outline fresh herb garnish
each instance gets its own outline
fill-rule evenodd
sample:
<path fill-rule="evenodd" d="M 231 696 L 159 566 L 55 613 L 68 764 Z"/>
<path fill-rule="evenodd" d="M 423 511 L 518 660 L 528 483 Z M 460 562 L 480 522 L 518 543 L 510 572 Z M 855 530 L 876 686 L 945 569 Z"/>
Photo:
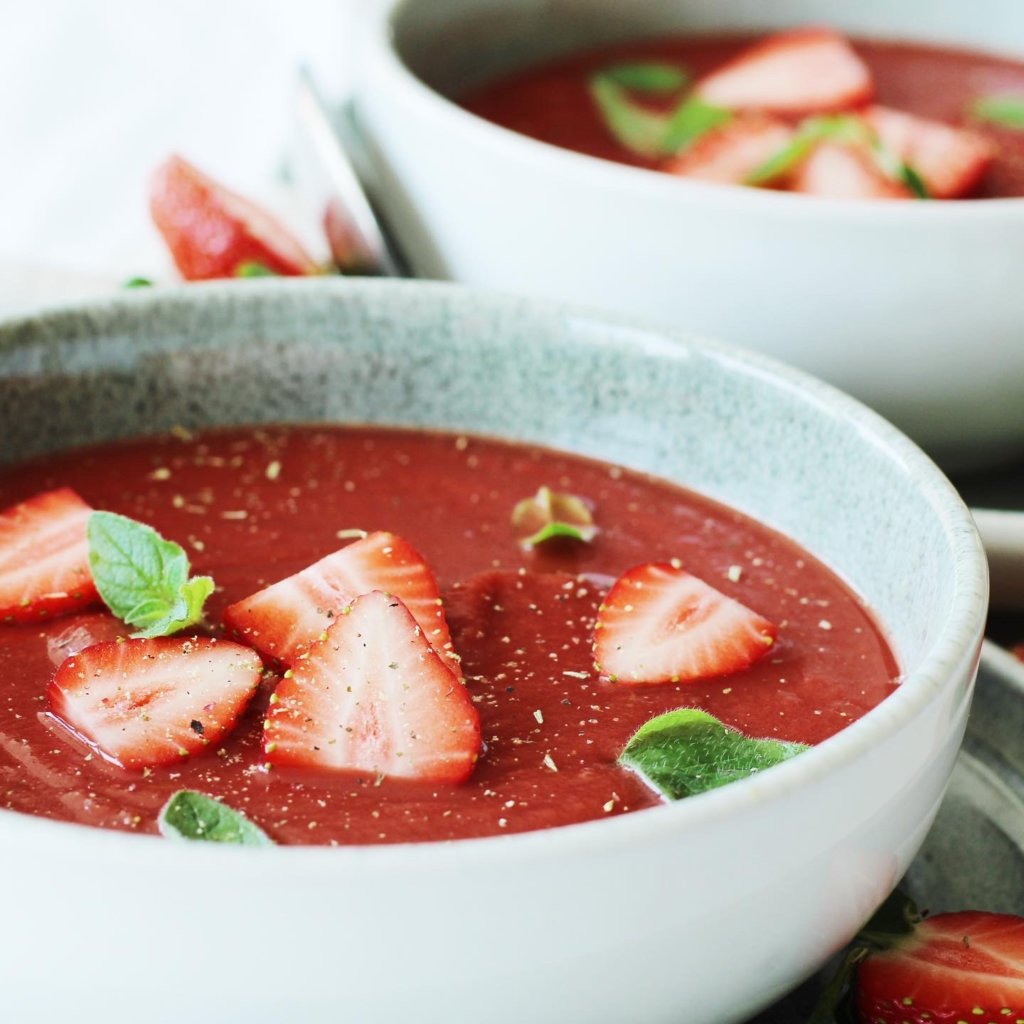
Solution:
<path fill-rule="evenodd" d="M 727 110 L 710 105 L 695 96 L 684 97 L 671 111 L 658 112 L 634 101 L 630 92 L 663 93 L 671 92 L 686 83 L 682 76 L 675 88 L 669 86 L 671 76 L 664 73 L 669 69 L 661 65 L 617 65 L 593 75 L 589 82 L 590 92 L 609 132 L 622 146 L 643 157 L 655 159 L 674 155 L 684 149 L 705 133 L 729 121 L 733 115 Z M 643 81 L 644 85 L 630 84 L 634 82 Z"/>
<path fill-rule="evenodd" d="M 666 154 L 673 155 L 687 148 L 701 136 L 712 130 L 729 122 L 732 118 L 732 113 L 726 109 L 708 104 L 697 96 L 688 98 L 669 115 L 661 145 Z"/>
<path fill-rule="evenodd" d="M 131 289 L 149 287 L 153 286 L 152 280 L 141 276 L 137 276 L 129 279 L 123 283 L 122 287 L 126 289 Z"/>
<path fill-rule="evenodd" d="M 688 73 L 677 65 L 658 62 L 630 62 L 613 65 L 603 69 L 599 74 L 625 89 L 652 94 L 664 94 L 677 91 L 687 84 L 689 77 Z"/>
<path fill-rule="evenodd" d="M 625 148 L 643 157 L 654 158 L 665 156 L 663 142 L 667 128 L 667 115 L 654 112 L 632 101 L 627 91 L 613 80 L 602 75 L 596 75 L 591 80 L 589 86 L 591 94 L 611 135 Z"/>
<path fill-rule="evenodd" d="M 530 548 L 555 538 L 568 538 L 587 543 L 598 533 L 590 510 L 582 499 L 571 494 L 553 492 L 549 487 L 542 486 L 534 496 L 522 500 L 516 504 L 512 514 L 512 526 L 520 536 L 524 547 Z"/>
<path fill-rule="evenodd" d="M 768 739 L 754 739 L 726 726 L 715 717 L 699 709 L 683 708 L 657 716 L 643 725 L 629 741 L 619 757 L 619 762 L 637 771 L 668 799 L 682 799 L 747 777 L 791 758 L 807 749 L 803 744 Z"/>
<path fill-rule="evenodd" d="M 235 277 L 240 278 L 247 278 L 279 276 L 276 272 L 264 264 L 257 261 L 244 261 L 235 268 Z"/>
<path fill-rule="evenodd" d="M 977 99 L 970 108 L 970 113 L 975 119 L 1013 130 L 1024 131 L 1024 96 L 1006 95 L 993 95 Z"/>
<path fill-rule="evenodd" d="M 127 517 L 107 512 L 93 512 L 89 517 L 87 527 L 90 569 L 100 596 L 114 614 L 128 625 L 138 627 L 134 637 L 164 637 L 196 623 L 201 619 L 204 603 L 215 587 L 210 576 L 189 577 L 189 560 L 180 545 L 164 539 L 152 528 Z"/>
<path fill-rule="evenodd" d="M 214 842 L 240 845 L 261 846 L 274 845 L 271 839 L 258 827 L 241 814 L 220 801 L 193 790 L 180 790 L 171 796 L 162 809 L 158 818 L 158 828 L 164 837 L 179 840 Z"/>

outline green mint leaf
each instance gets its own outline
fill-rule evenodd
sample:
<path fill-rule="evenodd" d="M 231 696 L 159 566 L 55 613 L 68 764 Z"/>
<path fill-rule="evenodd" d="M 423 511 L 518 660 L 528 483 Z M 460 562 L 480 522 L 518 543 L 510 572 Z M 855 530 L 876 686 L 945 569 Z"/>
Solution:
<path fill-rule="evenodd" d="M 747 777 L 789 759 L 807 749 L 805 745 L 769 739 L 752 739 L 725 725 L 713 716 L 698 709 L 684 708 L 660 715 L 645 723 L 629 741 L 619 757 L 619 762 L 637 771 L 668 799 L 682 799 Z"/>
<path fill-rule="evenodd" d="M 172 795 L 162 809 L 158 818 L 158 828 L 164 837 L 179 840 L 213 842 L 254 846 L 274 845 L 271 839 L 258 827 L 241 814 L 220 801 L 193 790 L 181 790 Z"/>
<path fill-rule="evenodd" d="M 926 184 L 920 174 L 909 163 L 901 162 L 897 174 L 898 179 L 904 184 L 916 199 L 929 199 L 930 197 Z"/>
<path fill-rule="evenodd" d="M 634 91 L 655 94 L 663 94 L 677 91 L 687 84 L 689 77 L 688 73 L 678 65 L 659 62 L 628 62 L 612 65 L 602 70 L 600 74 L 622 88 Z"/>
<path fill-rule="evenodd" d="M 974 119 L 1014 130 L 1024 131 L 1024 96 L 1007 94 L 982 97 L 976 100 L 971 107 L 970 112 Z"/>
<path fill-rule="evenodd" d="M 197 623 L 201 619 L 203 604 L 214 588 L 210 577 L 189 578 L 190 565 L 184 550 L 177 544 L 164 539 L 150 527 L 123 516 L 107 512 L 92 512 L 87 527 L 90 569 L 100 596 L 114 614 L 127 624 L 138 627 L 135 637 L 165 636 Z"/>
<path fill-rule="evenodd" d="M 571 494 L 555 492 L 543 485 L 534 496 L 519 501 L 513 509 L 511 522 L 524 547 L 530 548 L 554 538 L 571 538 L 585 543 L 591 541 L 598 531 L 589 508 L 581 498 Z"/>
<path fill-rule="evenodd" d="M 663 142 L 667 126 L 667 116 L 649 110 L 634 102 L 624 88 L 607 76 L 598 74 L 591 78 L 589 84 L 590 93 L 610 134 L 625 148 L 643 157 L 656 158 L 664 155 Z"/>
<path fill-rule="evenodd" d="M 697 139 L 708 132 L 729 122 L 733 115 L 729 110 L 711 105 L 696 97 L 692 97 L 683 101 L 668 118 L 664 134 L 661 141 L 661 147 L 664 154 L 674 155 L 693 144 Z"/>
<path fill-rule="evenodd" d="M 131 289 L 149 287 L 153 286 L 152 280 L 142 277 L 136 276 L 138 277 L 133 277 L 124 282 L 125 283 L 121 286 L 126 289 Z"/>
<path fill-rule="evenodd" d="M 281 276 L 264 264 L 257 261 L 244 261 L 237 266 L 235 270 L 235 277 L 240 278 L 247 278 Z"/>

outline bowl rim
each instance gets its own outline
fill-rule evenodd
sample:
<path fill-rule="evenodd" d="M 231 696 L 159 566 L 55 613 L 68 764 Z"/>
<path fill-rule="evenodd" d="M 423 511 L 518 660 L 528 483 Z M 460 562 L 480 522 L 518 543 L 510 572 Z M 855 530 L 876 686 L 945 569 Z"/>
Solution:
<path fill-rule="evenodd" d="M 897 469 L 909 476 L 928 500 L 948 542 L 954 581 L 944 629 L 915 669 L 903 673 L 900 686 L 874 709 L 819 745 L 763 774 L 693 797 L 632 813 L 541 830 L 451 841 L 428 840 L 380 845 L 240 847 L 225 856 L 219 844 L 153 842 L 154 837 L 45 818 L 0 808 L 0 841 L 19 840 L 58 850 L 72 838 L 79 854 L 93 853 L 106 861 L 129 863 L 143 856 L 170 867 L 217 855 L 230 867 L 246 857 L 274 867 L 281 856 L 300 860 L 313 871 L 388 871 L 396 864 L 427 871 L 452 866 L 529 862 L 616 849 L 658 839 L 783 800 L 794 791 L 841 771 L 870 747 L 887 740 L 918 715 L 955 680 L 955 669 L 970 658 L 976 671 L 988 601 L 988 568 L 981 540 L 968 508 L 938 467 L 914 442 L 868 407 L 830 385 L 758 352 L 696 336 L 683 330 L 580 305 L 443 282 L 384 279 L 279 278 L 239 282 L 209 282 L 127 292 L 0 319 L 0 350 L 32 345 L 40 333 L 51 339 L 80 322 L 88 323 L 90 335 L 101 336 L 108 321 L 133 310 L 137 317 L 157 307 L 184 317 L 197 308 L 222 306 L 226 316 L 245 288 L 245 301 L 271 306 L 281 294 L 306 296 L 312 305 L 361 299 L 394 314 L 411 295 L 411 302 L 483 304 L 513 317 L 528 309 L 570 322 L 594 323 L 611 332 L 657 339 L 657 353 L 636 348 L 642 358 L 684 358 L 694 349 L 718 361 L 724 372 L 738 372 L 767 381 L 771 387 L 797 393 L 824 416 L 843 421 L 862 443 L 885 451 Z M 581 336 L 565 335 L 573 346 L 594 344 Z"/>
<path fill-rule="evenodd" d="M 369 48 L 366 57 L 405 100 L 431 119 L 442 118 L 445 124 L 444 139 L 454 132 L 502 157 L 531 164 L 543 172 L 571 175 L 575 181 L 582 179 L 601 187 L 641 193 L 649 192 L 664 202 L 698 202 L 704 207 L 734 208 L 737 215 L 746 216 L 760 212 L 790 218 L 821 219 L 882 225 L 940 221 L 944 227 L 949 222 L 1004 222 L 1008 216 L 1024 216 L 1024 196 L 977 199 L 949 199 L 921 202 L 884 202 L 872 199 L 837 199 L 804 196 L 779 190 L 750 188 L 686 179 L 577 152 L 524 135 L 475 115 L 433 88 L 412 71 L 397 50 L 397 25 L 408 9 L 427 0 L 383 0 L 374 7 L 363 29 Z M 356 77 L 355 102 L 357 114 L 362 101 L 361 90 L 368 76 L 364 73 Z M 360 118 L 360 128 L 372 135 Z"/>

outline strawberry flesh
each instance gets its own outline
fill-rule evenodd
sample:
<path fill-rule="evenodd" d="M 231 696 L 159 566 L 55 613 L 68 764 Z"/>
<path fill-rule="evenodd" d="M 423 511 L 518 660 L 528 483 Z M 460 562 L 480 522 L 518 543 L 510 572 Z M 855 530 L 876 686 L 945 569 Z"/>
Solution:
<path fill-rule="evenodd" d="M 597 668 L 618 683 L 683 682 L 729 674 L 746 668 L 765 654 L 774 644 L 778 629 L 763 617 L 694 576 L 668 563 L 640 565 L 624 574 L 614 584 L 602 604 L 595 633 L 594 652 Z"/>
<path fill-rule="evenodd" d="M 360 596 L 376 589 L 395 596 L 409 609 L 428 640 L 449 669 L 461 679 L 461 669 L 453 648 L 436 581 L 424 558 L 404 539 L 388 532 L 376 532 L 337 551 L 292 576 L 278 582 L 228 607 L 223 615 L 226 626 L 271 661 L 290 667 L 332 625 L 338 613 Z"/>
<path fill-rule="evenodd" d="M 348 607 L 275 690 L 265 724 L 265 752 L 269 763 L 457 784 L 469 776 L 481 750 L 479 717 L 466 690 L 429 643 L 409 610 L 395 597 L 376 591 L 363 595 Z"/>
<path fill-rule="evenodd" d="M 876 133 L 887 150 L 914 169 L 922 180 L 930 197 L 940 199 L 964 197 L 974 191 L 994 158 L 995 150 L 990 142 L 976 133 L 881 106 L 872 106 L 864 115 L 865 120 Z"/>
<path fill-rule="evenodd" d="M 89 569 L 86 527 L 92 509 L 70 488 L 62 488 L 40 494 L 0 513 L 0 623 L 32 623 L 54 616 L 74 612 L 98 601 L 98 595 Z"/>
<path fill-rule="evenodd" d="M 263 209 L 219 184 L 179 156 L 173 155 L 156 170 L 150 185 L 150 212 L 155 225 L 161 233 L 182 276 L 187 280 L 198 280 L 235 277 L 244 263 L 256 263 L 276 275 L 297 276 L 318 273 L 317 265 L 287 229 Z"/>
<path fill-rule="evenodd" d="M 981 912 L 963 912 L 934 916 L 918 924 L 912 933 L 889 950 L 869 954 L 857 972 L 857 1005 L 861 1020 L 873 1024 L 956 1024 L 961 1021 L 1011 1021 L 1024 1017 L 1024 918 Z"/>
<path fill-rule="evenodd" d="M 794 172 L 790 188 L 796 192 L 831 199 L 910 199 L 910 192 L 906 187 L 886 176 L 866 149 L 839 142 L 822 142 Z"/>
<path fill-rule="evenodd" d="M 46 693 L 51 711 L 59 720 L 106 759 L 122 767 L 135 770 L 179 761 L 209 748 L 230 731 L 258 687 L 262 666 L 256 653 L 240 645 L 204 637 L 131 639 L 95 644 L 62 662 Z"/>
<path fill-rule="evenodd" d="M 748 115 L 735 118 L 727 124 L 702 136 L 689 148 L 666 164 L 664 169 L 676 175 L 707 181 L 728 184 L 744 184 L 755 170 L 786 147 L 793 137 L 793 129 L 781 121 L 755 115 Z"/>
<path fill-rule="evenodd" d="M 843 37 L 827 29 L 807 28 L 771 36 L 753 45 L 701 80 L 696 87 L 697 94 L 708 103 L 733 109 L 745 109 L 794 116 L 843 110 L 857 107 L 869 102 L 873 93 L 873 83 L 867 67 Z"/>

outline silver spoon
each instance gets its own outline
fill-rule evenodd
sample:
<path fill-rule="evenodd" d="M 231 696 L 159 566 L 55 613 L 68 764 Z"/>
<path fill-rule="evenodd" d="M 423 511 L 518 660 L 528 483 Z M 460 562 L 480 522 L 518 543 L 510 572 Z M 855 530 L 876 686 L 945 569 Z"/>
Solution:
<path fill-rule="evenodd" d="M 302 66 L 299 71 L 295 101 L 295 133 L 290 166 L 296 190 L 322 225 L 335 263 L 342 272 L 352 274 L 407 277 L 403 262 L 371 204 L 344 143 L 352 135 L 341 122 L 332 117 L 308 69 Z"/>

